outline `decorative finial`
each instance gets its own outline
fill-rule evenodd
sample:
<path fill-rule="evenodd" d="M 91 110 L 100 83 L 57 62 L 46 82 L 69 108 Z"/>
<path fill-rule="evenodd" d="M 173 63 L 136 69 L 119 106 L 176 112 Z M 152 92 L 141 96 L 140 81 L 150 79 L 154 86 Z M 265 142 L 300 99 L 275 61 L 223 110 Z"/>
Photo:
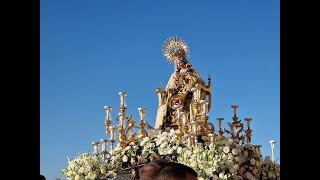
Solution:
<path fill-rule="evenodd" d="M 189 53 L 189 49 L 185 41 L 178 37 L 171 37 L 167 40 L 166 40 L 164 45 L 163 52 L 164 55 L 169 62 L 170 63 L 172 63 L 177 60 L 187 57 Z"/>

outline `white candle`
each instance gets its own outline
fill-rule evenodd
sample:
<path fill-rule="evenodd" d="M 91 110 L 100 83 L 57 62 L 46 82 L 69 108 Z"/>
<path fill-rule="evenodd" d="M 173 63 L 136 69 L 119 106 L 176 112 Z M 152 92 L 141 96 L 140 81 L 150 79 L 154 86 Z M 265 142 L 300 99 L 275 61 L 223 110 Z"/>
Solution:
<path fill-rule="evenodd" d="M 212 144 L 212 146 L 215 142 L 215 134 L 213 133 L 209 133 L 208 135 L 210 140 L 210 144 Z"/>
<path fill-rule="evenodd" d="M 97 154 L 98 154 L 98 150 L 99 142 L 92 142 L 92 143 L 94 147 L 94 153 Z"/>
<path fill-rule="evenodd" d="M 128 95 L 124 92 L 119 92 L 121 102 L 120 105 L 121 107 L 125 107 L 126 106 L 125 101 L 125 96 L 126 96 Z"/>
<path fill-rule="evenodd" d="M 114 139 L 114 135 L 115 131 L 114 127 L 111 127 L 110 130 L 111 130 L 111 134 L 110 141 L 113 141 Z"/>
<path fill-rule="evenodd" d="M 146 108 L 138 108 L 139 113 L 140 115 L 140 119 L 141 121 L 145 120 L 145 116 Z"/>
<path fill-rule="evenodd" d="M 110 116 L 112 108 L 111 106 L 106 106 L 104 107 L 106 111 L 106 119 L 109 120 L 110 120 Z"/>

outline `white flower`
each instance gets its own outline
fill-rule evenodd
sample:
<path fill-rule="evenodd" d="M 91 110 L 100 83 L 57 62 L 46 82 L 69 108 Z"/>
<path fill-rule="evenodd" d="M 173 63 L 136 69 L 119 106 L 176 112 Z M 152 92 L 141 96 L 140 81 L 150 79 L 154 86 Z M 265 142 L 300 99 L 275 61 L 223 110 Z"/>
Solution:
<path fill-rule="evenodd" d="M 167 145 L 167 143 L 165 142 L 161 144 L 160 147 L 160 148 L 164 149 Z"/>
<path fill-rule="evenodd" d="M 239 153 L 238 149 L 234 148 L 233 150 L 232 148 L 232 153 L 233 155 L 237 155 Z"/>
<path fill-rule="evenodd" d="M 224 173 L 222 172 L 220 173 L 219 174 L 219 178 L 223 179 L 224 175 Z"/>
<path fill-rule="evenodd" d="M 255 165 L 255 161 L 256 163 L 255 159 L 251 158 L 253 159 L 250 159 L 250 163 L 251 165 Z"/>
<path fill-rule="evenodd" d="M 198 180 L 206 180 L 202 177 L 199 177 Z"/>
<path fill-rule="evenodd" d="M 253 174 L 257 175 L 258 173 L 258 169 L 254 168 L 252 171 Z"/>
<path fill-rule="evenodd" d="M 229 152 L 230 148 L 227 146 L 226 145 L 223 149 L 224 152 L 227 153 Z"/>
<path fill-rule="evenodd" d="M 246 151 L 244 151 L 243 154 L 244 157 L 248 157 L 248 152 Z"/>
<path fill-rule="evenodd" d="M 173 149 L 171 149 L 166 153 L 168 154 L 172 154 L 173 153 Z"/>
<path fill-rule="evenodd" d="M 78 171 L 79 175 L 80 174 L 84 173 L 84 167 L 80 167 Z"/>
<path fill-rule="evenodd" d="M 178 147 L 177 152 L 179 154 L 183 153 L 182 152 L 182 147 Z"/>
<path fill-rule="evenodd" d="M 235 159 L 237 162 L 241 162 L 241 158 L 238 156 L 236 156 Z"/>
<path fill-rule="evenodd" d="M 146 141 L 141 141 L 140 144 L 140 146 L 144 147 L 143 146 L 145 145 Z"/>
<path fill-rule="evenodd" d="M 214 179 L 212 180 L 218 180 L 219 177 L 216 175 L 215 174 L 212 178 Z"/>
<path fill-rule="evenodd" d="M 130 145 L 125 148 L 126 151 L 131 149 L 131 146 Z"/>
<path fill-rule="evenodd" d="M 236 163 L 233 167 L 235 171 L 236 170 L 237 171 L 239 169 L 239 165 L 237 164 Z"/>
<path fill-rule="evenodd" d="M 73 175 L 73 171 L 71 170 L 70 169 L 67 173 L 68 178 L 69 177 Z"/>
<path fill-rule="evenodd" d="M 124 162 L 127 162 L 128 160 L 128 158 L 125 154 L 122 158 L 123 163 Z"/>

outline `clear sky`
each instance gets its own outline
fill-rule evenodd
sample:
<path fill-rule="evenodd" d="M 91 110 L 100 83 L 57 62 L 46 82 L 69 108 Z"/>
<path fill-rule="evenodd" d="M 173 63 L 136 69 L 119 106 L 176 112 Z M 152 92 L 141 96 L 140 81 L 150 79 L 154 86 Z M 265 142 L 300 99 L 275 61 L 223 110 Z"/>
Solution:
<path fill-rule="evenodd" d="M 107 105 L 113 106 L 112 118 L 116 117 L 119 110 L 119 91 L 127 91 L 127 113 L 133 115 L 133 119 L 139 120 L 138 107 L 147 107 L 146 117 L 149 123 L 154 126 L 158 101 L 155 89 L 162 86 L 160 82 L 166 84 L 174 68 L 167 62 L 162 54 L 162 46 L 167 38 L 177 35 L 187 42 L 190 48 L 189 61 L 205 80 L 211 75 L 213 87 L 212 107 L 209 114 L 211 122 L 217 127 L 216 117 L 225 117 L 223 125 L 227 129 L 227 122 L 232 122 L 232 104 L 239 104 L 239 118 L 253 117 L 252 126 L 253 131 L 252 144 L 261 144 L 263 156 L 271 155 L 270 139 L 278 141 L 275 145 L 275 158 L 280 163 L 280 19 L 279 0 L 258 1 L 204 0 L 200 1 L 190 0 L 179 1 L 175 0 L 152 1 L 148 0 L 127 1 L 119 0 L 41 0 L 40 19 L 40 104 L 40 173 L 46 176 L 47 180 L 64 177 L 59 171 L 67 166 L 67 156 L 73 159 L 78 153 L 92 151 L 91 142 L 106 138 L 104 122 L 105 114 L 103 107 Z"/>

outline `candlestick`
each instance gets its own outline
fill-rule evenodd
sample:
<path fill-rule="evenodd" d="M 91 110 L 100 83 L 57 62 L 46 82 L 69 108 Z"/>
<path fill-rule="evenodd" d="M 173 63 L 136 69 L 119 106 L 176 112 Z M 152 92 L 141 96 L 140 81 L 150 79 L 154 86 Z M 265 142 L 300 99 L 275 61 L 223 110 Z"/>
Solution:
<path fill-rule="evenodd" d="M 111 135 L 110 138 L 110 142 L 113 141 L 114 141 L 115 129 L 116 128 L 112 127 L 110 129 L 111 133 L 110 131 Z"/>
<path fill-rule="evenodd" d="M 245 122 L 246 120 L 247 122 L 248 129 L 251 129 L 250 123 L 252 120 L 252 118 L 244 118 Z"/>
<path fill-rule="evenodd" d="M 106 111 L 106 120 L 111 120 L 110 115 L 111 115 L 112 107 L 113 106 L 104 106 L 104 108 Z"/>
<path fill-rule="evenodd" d="M 277 142 L 274 140 L 270 140 L 269 142 L 271 145 L 272 157 L 272 161 L 275 162 L 274 159 L 274 144 Z"/>
<path fill-rule="evenodd" d="M 127 96 L 126 92 L 119 92 L 121 102 L 120 105 L 122 107 L 126 107 L 125 98 L 125 96 Z"/>
<path fill-rule="evenodd" d="M 109 140 L 101 139 L 100 141 L 102 144 L 102 150 L 103 152 L 107 151 L 107 141 Z"/>
<path fill-rule="evenodd" d="M 234 134 L 234 124 L 229 124 L 231 131 L 232 134 Z"/>
<path fill-rule="evenodd" d="M 98 154 L 99 152 L 98 153 L 99 144 L 101 143 L 97 142 L 92 142 L 92 144 L 94 148 L 94 154 Z"/>
<path fill-rule="evenodd" d="M 140 116 L 140 120 L 143 121 L 145 120 L 145 114 L 147 109 L 145 108 L 138 108 L 138 109 Z"/>
<path fill-rule="evenodd" d="M 216 118 L 219 122 L 219 131 L 222 131 L 222 120 L 224 120 L 224 118 Z"/>
<path fill-rule="evenodd" d="M 215 134 L 213 133 L 208 133 L 208 136 L 210 140 L 210 144 L 213 145 L 215 142 Z"/>
<path fill-rule="evenodd" d="M 124 114 L 122 113 L 118 113 L 119 116 L 120 126 L 123 126 L 124 122 Z"/>
<path fill-rule="evenodd" d="M 231 106 L 233 109 L 234 116 L 237 116 L 237 108 L 240 106 L 237 105 L 233 105 Z"/>

